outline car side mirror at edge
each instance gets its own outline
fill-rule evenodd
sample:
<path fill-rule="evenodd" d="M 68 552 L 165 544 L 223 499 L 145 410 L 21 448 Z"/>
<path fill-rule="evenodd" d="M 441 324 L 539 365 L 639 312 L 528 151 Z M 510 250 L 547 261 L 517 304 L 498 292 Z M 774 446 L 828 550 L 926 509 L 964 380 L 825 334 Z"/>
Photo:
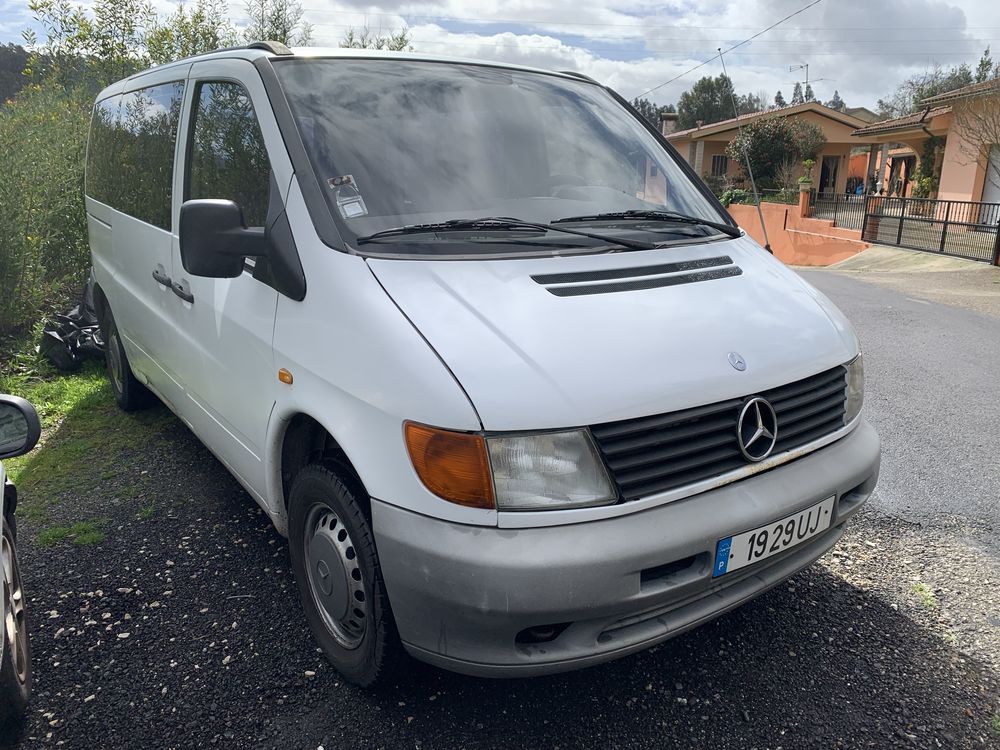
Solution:
<path fill-rule="evenodd" d="M 41 430 L 39 418 L 35 409 L 27 400 L 16 396 L 0 395 L 0 460 L 22 455 L 33 449 L 40 438 Z"/>
<path fill-rule="evenodd" d="M 245 226 L 241 209 L 234 201 L 213 199 L 188 200 L 181 206 L 179 228 L 179 247 L 183 266 L 186 271 L 196 276 L 216 278 L 236 278 L 243 272 L 245 256 L 259 257 L 268 255 L 268 241 L 263 227 L 249 228 Z"/>

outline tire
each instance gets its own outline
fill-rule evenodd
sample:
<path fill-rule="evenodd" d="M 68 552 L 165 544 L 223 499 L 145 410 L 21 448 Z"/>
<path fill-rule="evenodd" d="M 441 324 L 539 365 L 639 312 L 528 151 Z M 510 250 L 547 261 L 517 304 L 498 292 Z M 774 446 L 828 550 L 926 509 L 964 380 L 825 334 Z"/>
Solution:
<path fill-rule="evenodd" d="M 371 686 L 397 666 L 403 654 L 389 604 L 370 524 L 362 508 L 363 490 L 334 464 L 311 464 L 302 469 L 294 479 L 289 497 L 289 538 L 290 554 L 303 608 L 314 637 L 331 663 L 347 681 L 363 687 Z"/>
<path fill-rule="evenodd" d="M 6 734 L 16 733 L 22 724 L 32 685 L 31 651 L 27 620 L 24 608 L 25 597 L 21 583 L 19 565 L 16 552 L 16 528 L 12 514 L 4 514 L 2 537 L 3 595 L 5 599 L 4 617 L 2 622 L 3 654 L 0 663 L 0 731 Z"/>
<path fill-rule="evenodd" d="M 102 332 L 105 343 L 105 355 L 106 367 L 114 398 L 119 407 L 126 412 L 135 411 L 149 406 L 154 400 L 152 393 L 140 382 L 136 379 L 130 366 L 115 321 L 109 309 L 102 325 Z"/>

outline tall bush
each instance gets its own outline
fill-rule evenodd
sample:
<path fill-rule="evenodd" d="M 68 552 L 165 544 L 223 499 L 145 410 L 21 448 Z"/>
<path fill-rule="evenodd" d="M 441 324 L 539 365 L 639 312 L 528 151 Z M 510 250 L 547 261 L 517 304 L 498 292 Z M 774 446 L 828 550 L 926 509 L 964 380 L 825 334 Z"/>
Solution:
<path fill-rule="evenodd" d="M 741 131 L 728 145 L 726 151 L 729 157 L 737 161 L 745 171 L 748 160 L 756 179 L 778 179 L 789 163 L 797 163 L 806 158 L 814 157 L 825 146 L 826 140 L 821 128 L 805 121 L 795 121 L 785 117 L 775 116 L 761 118 L 744 126 Z"/>
<path fill-rule="evenodd" d="M 86 274 L 89 254 L 83 196 L 83 167 L 92 98 L 88 92 L 67 91 L 53 82 L 28 87 L 0 108 L 0 167 L 0 333 L 9 333 L 33 324 L 48 305 L 63 302 L 68 289 L 77 286 Z"/>

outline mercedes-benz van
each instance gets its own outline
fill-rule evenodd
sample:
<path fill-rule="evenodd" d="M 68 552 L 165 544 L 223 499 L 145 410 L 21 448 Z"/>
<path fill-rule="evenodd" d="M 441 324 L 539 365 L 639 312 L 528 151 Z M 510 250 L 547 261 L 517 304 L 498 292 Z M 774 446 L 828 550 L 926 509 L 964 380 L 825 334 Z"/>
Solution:
<path fill-rule="evenodd" d="M 490 676 L 542 674 L 594 664 L 647 648 L 737 606 L 810 564 L 834 545 L 877 481 L 880 441 L 862 414 L 863 374 L 858 339 L 834 305 L 743 233 L 677 152 L 616 93 L 583 76 L 492 63 L 356 50 L 291 49 L 261 43 L 156 67 L 105 88 L 96 102 L 87 156 L 86 197 L 94 275 L 114 395 L 123 409 L 137 408 L 156 395 L 190 427 L 287 535 L 302 604 L 317 642 L 346 679 L 369 685 L 403 652 L 452 670 Z"/>

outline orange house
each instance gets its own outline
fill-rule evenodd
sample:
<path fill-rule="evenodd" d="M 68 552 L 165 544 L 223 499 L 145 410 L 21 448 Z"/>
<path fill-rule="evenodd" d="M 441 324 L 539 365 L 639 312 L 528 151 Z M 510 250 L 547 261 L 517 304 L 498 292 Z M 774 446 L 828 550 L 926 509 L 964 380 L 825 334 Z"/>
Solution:
<path fill-rule="evenodd" d="M 677 115 L 665 112 L 661 116 L 661 132 L 706 182 L 717 187 L 722 183 L 740 183 L 742 176 L 739 161 L 727 157 L 726 148 L 739 132 L 739 127 L 760 119 L 772 117 L 793 118 L 819 126 L 826 138 L 826 143 L 816 158 L 816 165 L 813 170 L 813 183 L 820 193 L 845 192 L 847 185 L 851 151 L 859 145 L 855 133 L 867 124 L 866 119 L 830 108 L 817 102 L 806 103 L 767 110 L 720 122 L 684 130 L 676 130 Z M 796 180 L 802 173 L 801 167 L 795 176 Z"/>
<path fill-rule="evenodd" d="M 1000 133 L 965 133 L 962 114 L 969 108 L 991 108 L 998 111 L 996 119 L 1000 130 L 1000 78 L 961 88 L 924 100 L 922 110 L 897 118 L 876 123 L 857 129 L 853 136 L 868 142 L 880 144 L 881 156 L 876 160 L 879 182 L 884 182 L 888 171 L 894 168 L 893 148 L 900 143 L 921 157 L 932 137 L 938 145 L 934 152 L 933 172 L 938 184 L 931 196 L 946 200 L 1000 202 L 1000 150 L 995 143 L 983 143 L 984 139 L 996 138 Z"/>

